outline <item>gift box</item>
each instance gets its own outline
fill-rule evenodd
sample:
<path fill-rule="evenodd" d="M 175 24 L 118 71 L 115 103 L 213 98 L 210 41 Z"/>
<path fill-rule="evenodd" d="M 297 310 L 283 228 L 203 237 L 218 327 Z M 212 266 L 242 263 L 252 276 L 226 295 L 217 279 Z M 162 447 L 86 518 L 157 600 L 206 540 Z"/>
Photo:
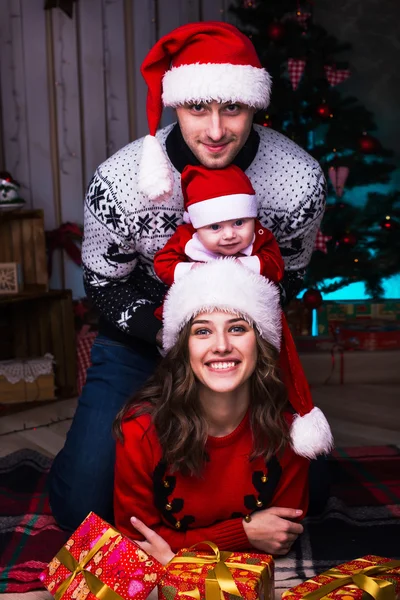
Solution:
<path fill-rule="evenodd" d="M 365 596 L 364 591 L 370 599 L 378 600 L 391 598 L 393 600 L 400 598 L 400 560 L 393 560 L 372 555 L 367 555 L 331 569 L 283 593 L 282 600 L 319 600 L 323 598 L 328 598 L 334 600 L 362 600 Z"/>
<path fill-rule="evenodd" d="M 345 349 L 369 351 L 384 350 L 396 350 L 400 348 L 400 324 L 395 322 L 383 321 L 370 321 L 366 322 L 353 322 L 344 324 L 336 328 L 339 343 L 340 342 Z"/>
<path fill-rule="evenodd" d="M 319 386 L 327 383 L 332 384 L 400 384 L 400 350 L 378 350 L 374 352 L 357 352 L 343 349 L 340 345 L 335 345 L 330 352 L 321 351 L 311 352 L 301 352 L 299 355 L 308 383 L 313 386 Z"/>
<path fill-rule="evenodd" d="M 228 600 L 239 597 L 248 600 L 255 600 L 259 598 L 265 600 L 273 600 L 274 586 L 274 564 L 271 556 L 263 554 L 241 553 L 221 551 L 212 542 L 206 542 L 178 552 L 168 564 L 163 578 L 158 587 L 158 594 L 159 600 L 173 600 L 177 594 L 181 600 L 192 598 L 199 600 L 220 600 L 224 598 Z M 202 550 L 206 546 L 212 551 Z"/>
<path fill-rule="evenodd" d="M 136 544 L 91 512 L 49 564 L 40 577 L 45 587 L 55 596 L 56 600 L 94 600 L 101 597 L 102 600 L 145 600 L 161 578 L 164 568 L 157 560 L 147 554 Z"/>

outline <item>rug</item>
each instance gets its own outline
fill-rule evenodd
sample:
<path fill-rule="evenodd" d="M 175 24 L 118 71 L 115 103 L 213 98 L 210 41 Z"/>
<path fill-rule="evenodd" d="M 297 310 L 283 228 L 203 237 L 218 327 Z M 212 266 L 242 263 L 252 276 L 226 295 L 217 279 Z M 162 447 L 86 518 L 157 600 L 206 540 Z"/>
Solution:
<path fill-rule="evenodd" d="M 276 560 L 276 580 L 277 598 L 283 591 L 337 564 L 368 554 L 374 554 L 400 559 L 400 449 L 394 446 L 365 448 L 338 448 L 329 459 L 328 463 L 331 480 L 331 496 L 323 513 L 305 520 L 305 531 L 287 556 Z M 37 576 L 66 540 L 66 534 L 58 528 L 51 516 L 46 491 L 46 477 L 51 460 L 34 451 L 20 450 L 0 460 L 0 491 L 1 495 L 0 522 L 0 593 L 19 593 L 43 588 Z"/>

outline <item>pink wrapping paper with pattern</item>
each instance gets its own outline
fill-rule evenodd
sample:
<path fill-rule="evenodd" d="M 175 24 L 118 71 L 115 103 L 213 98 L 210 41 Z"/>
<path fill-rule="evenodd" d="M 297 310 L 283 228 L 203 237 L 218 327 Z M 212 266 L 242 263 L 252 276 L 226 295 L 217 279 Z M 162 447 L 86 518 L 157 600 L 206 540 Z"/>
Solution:
<path fill-rule="evenodd" d="M 164 571 L 164 567 L 155 559 L 147 554 L 136 544 L 120 533 L 96 515 L 91 512 L 68 540 L 65 545 L 49 564 L 40 577 L 45 587 L 59 600 L 95 600 L 100 596 L 105 600 L 144 600 L 156 585 Z"/>
<path fill-rule="evenodd" d="M 272 556 L 264 554 L 225 552 L 220 552 L 214 544 L 204 543 L 217 549 L 218 556 L 199 549 L 204 544 L 198 544 L 194 547 L 181 550 L 166 567 L 166 572 L 158 587 L 158 600 L 211 600 L 214 596 L 221 600 L 238 600 L 242 598 L 248 600 L 257 600 L 258 598 L 266 600 L 274 600 L 274 562 Z M 222 563 L 226 566 L 240 596 L 228 593 L 216 585 L 211 595 L 207 590 L 207 579 L 211 573 L 218 573 L 217 565 Z M 209 564 L 201 564 L 205 557 Z M 187 562 L 179 562 L 182 557 Z"/>
<path fill-rule="evenodd" d="M 379 600 L 381 590 L 377 592 L 378 597 L 365 595 L 364 590 L 359 587 L 356 582 L 368 585 L 368 581 L 363 581 L 363 577 L 356 577 L 365 575 L 374 588 L 385 589 L 383 598 L 400 599 L 400 561 L 394 561 L 390 559 L 373 555 L 366 555 L 338 566 L 298 585 L 283 593 L 282 600 L 315 600 L 314 595 L 319 595 L 323 598 L 328 598 L 334 600 L 360 600 L 364 598 Z M 334 581 L 340 581 L 339 575 L 349 575 L 354 576 L 355 581 L 338 587 L 330 592 L 328 588 L 322 586 L 332 585 Z M 386 570 L 386 564 L 392 566 Z M 374 568 L 381 566 L 382 570 Z M 320 593 L 313 593 L 320 589 Z M 389 596 L 386 595 L 389 590 Z"/>

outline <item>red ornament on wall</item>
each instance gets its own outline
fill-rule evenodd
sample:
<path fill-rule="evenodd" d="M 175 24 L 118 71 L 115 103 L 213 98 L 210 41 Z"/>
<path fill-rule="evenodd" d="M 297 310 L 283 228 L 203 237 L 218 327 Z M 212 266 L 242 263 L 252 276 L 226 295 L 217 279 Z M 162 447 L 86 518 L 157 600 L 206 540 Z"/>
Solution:
<path fill-rule="evenodd" d="M 316 309 L 321 305 L 323 301 L 321 293 L 316 289 L 311 288 L 305 292 L 302 299 L 304 304 L 307 308 L 311 310 Z"/>
<path fill-rule="evenodd" d="M 281 23 L 275 22 L 273 23 L 272 23 L 267 27 L 267 31 L 268 37 L 272 40 L 276 41 L 280 40 L 283 36 L 285 32 L 284 26 Z"/>
<path fill-rule="evenodd" d="M 358 144 L 360 151 L 364 153 L 364 154 L 368 154 L 373 153 L 377 151 L 379 147 L 379 143 L 377 139 L 367 134 L 363 134 L 360 139 L 359 138 Z"/>

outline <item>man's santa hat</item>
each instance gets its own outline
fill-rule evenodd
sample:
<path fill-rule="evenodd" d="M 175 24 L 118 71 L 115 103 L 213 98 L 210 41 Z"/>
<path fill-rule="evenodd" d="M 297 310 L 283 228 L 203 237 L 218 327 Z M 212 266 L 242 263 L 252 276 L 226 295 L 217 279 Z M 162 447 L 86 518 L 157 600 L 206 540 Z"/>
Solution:
<path fill-rule="evenodd" d="M 163 106 L 176 107 L 189 103 L 198 103 L 216 101 L 223 103 L 242 103 L 258 110 L 268 106 L 271 88 L 271 77 L 261 65 L 252 42 L 235 27 L 227 23 L 211 21 L 185 24 L 160 39 L 152 48 L 142 63 L 141 72 L 148 87 L 147 106 L 147 116 L 150 134 L 144 138 L 139 175 L 139 190 L 152 200 L 167 197 L 172 191 L 173 178 L 170 164 L 155 135 L 160 122 Z"/>
<path fill-rule="evenodd" d="M 226 220 L 257 217 L 257 199 L 253 188 L 249 179 L 239 167 L 232 165 L 222 169 L 208 169 L 203 166 L 194 166 L 188 165 L 183 170 L 181 180 L 185 211 L 184 216 L 184 221 L 192 224 L 195 229 L 208 225 Z"/>
<path fill-rule="evenodd" d="M 322 411 L 313 405 L 311 394 L 285 317 L 280 305 L 279 291 L 276 285 L 260 275 L 250 270 L 231 258 L 222 258 L 199 266 L 174 283 L 167 294 L 163 309 L 163 349 L 167 352 L 176 344 L 180 330 L 193 318 L 200 313 L 221 310 L 242 316 L 257 328 L 261 336 L 280 352 L 279 362 L 282 379 L 287 389 L 289 401 L 295 413 L 290 433 L 292 447 L 297 454 L 309 458 L 328 452 L 332 449 L 333 439 L 329 425 Z"/>

